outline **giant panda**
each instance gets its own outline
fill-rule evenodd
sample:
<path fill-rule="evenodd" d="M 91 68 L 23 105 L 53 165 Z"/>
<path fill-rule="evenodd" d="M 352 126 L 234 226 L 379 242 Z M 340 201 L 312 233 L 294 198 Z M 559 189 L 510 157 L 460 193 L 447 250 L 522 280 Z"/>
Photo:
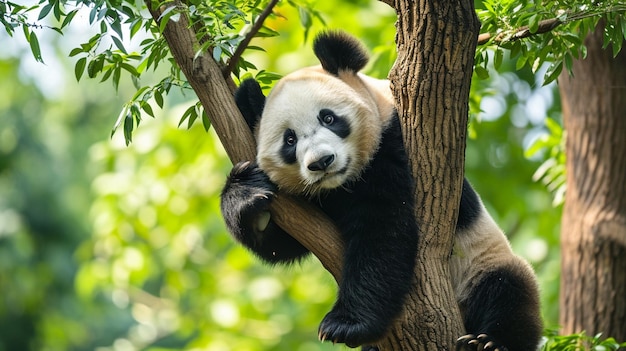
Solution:
<path fill-rule="evenodd" d="M 394 105 L 389 81 L 375 79 L 359 73 L 368 61 L 367 53 L 356 39 L 342 32 L 328 31 L 317 36 L 312 47 L 322 65 L 300 69 L 280 79 L 266 98 L 257 81 L 244 80 L 234 96 L 237 104 L 257 140 L 257 160 L 235 164 L 221 193 L 221 207 L 227 228 L 236 239 L 263 260 L 271 264 L 297 262 L 310 252 L 273 222 L 268 208 L 278 190 L 304 198 L 327 214 L 337 225 L 345 242 L 342 276 L 335 305 L 319 324 L 319 336 L 321 340 L 372 350 L 393 322 L 401 313 L 404 300 L 411 287 L 420 232 L 414 218 L 414 185 L 401 135 L 401 127 Z M 457 340 L 457 350 L 529 351 L 537 348 L 541 330 L 537 285 L 531 267 L 512 252 L 505 236 L 489 215 L 466 179 L 463 186 L 454 247 L 450 260 L 452 281 L 467 333 Z"/>

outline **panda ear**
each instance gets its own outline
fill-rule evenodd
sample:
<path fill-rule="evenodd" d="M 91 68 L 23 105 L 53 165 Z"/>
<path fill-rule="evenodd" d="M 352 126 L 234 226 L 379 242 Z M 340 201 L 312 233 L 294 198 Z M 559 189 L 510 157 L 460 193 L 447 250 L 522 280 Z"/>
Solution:
<path fill-rule="evenodd" d="M 320 34 L 314 39 L 313 48 L 315 54 L 319 60 L 324 70 L 334 75 L 338 75 L 340 70 L 351 71 L 356 73 L 364 67 L 367 63 L 369 58 L 367 52 L 358 40 L 344 32 L 338 31 L 328 31 Z"/>
<path fill-rule="evenodd" d="M 235 94 L 235 101 L 238 107 L 251 130 L 253 131 L 257 123 L 261 117 L 265 102 L 265 97 L 259 84 L 255 79 L 245 79 L 240 85 Z"/>

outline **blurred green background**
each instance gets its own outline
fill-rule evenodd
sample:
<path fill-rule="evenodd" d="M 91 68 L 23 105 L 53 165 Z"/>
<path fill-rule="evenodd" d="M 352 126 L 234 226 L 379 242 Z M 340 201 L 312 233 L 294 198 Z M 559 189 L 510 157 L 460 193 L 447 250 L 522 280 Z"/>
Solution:
<path fill-rule="evenodd" d="M 126 147 L 120 131 L 110 138 L 111 128 L 124 103 L 135 93 L 130 80 L 121 83 L 118 93 L 111 85 L 84 79 L 77 84 L 73 70 L 74 60 L 66 56 L 72 46 L 88 37 L 91 29 L 87 25 L 61 37 L 52 31 L 39 33 L 45 64 L 36 63 L 24 40 L 0 34 L 0 206 L 0 350 L 289 350 L 306 351 L 347 349 L 343 345 L 321 344 L 317 339 L 317 324 L 330 308 L 336 291 L 333 279 L 312 257 L 300 266 L 268 268 L 232 241 L 224 228 L 219 210 L 219 193 L 231 166 L 213 132 L 206 133 L 198 121 L 188 130 L 176 125 L 184 110 L 196 97 L 191 93 L 169 94 L 164 111 L 156 111 L 158 117 L 145 119 L 135 133 L 132 144 Z M 527 70 L 515 71 L 513 63 L 504 61 L 512 73 L 492 74 L 488 80 L 474 79 L 472 90 L 473 112 L 467 149 L 467 176 L 482 196 L 487 208 L 509 236 L 517 252 L 531 261 L 540 278 L 544 316 L 547 327 L 556 327 L 559 269 L 558 244 L 560 208 L 552 206 L 552 197 L 544 186 L 531 180 L 541 161 L 524 159 L 524 151 L 536 137 L 546 133 L 543 120 L 548 116 L 560 121 L 558 94 L 553 85 L 545 86 Z M 327 27 L 342 28 L 362 39 L 371 51 L 373 59 L 366 72 L 384 78 L 394 59 L 395 14 L 380 2 L 356 1 L 315 3 Z M 281 74 L 316 62 L 299 22 L 297 10 L 281 5 L 268 25 L 283 34 L 279 37 L 255 41 L 268 52 L 249 51 L 244 55 L 258 67 Z M 316 18 L 311 34 L 325 26 Z"/>

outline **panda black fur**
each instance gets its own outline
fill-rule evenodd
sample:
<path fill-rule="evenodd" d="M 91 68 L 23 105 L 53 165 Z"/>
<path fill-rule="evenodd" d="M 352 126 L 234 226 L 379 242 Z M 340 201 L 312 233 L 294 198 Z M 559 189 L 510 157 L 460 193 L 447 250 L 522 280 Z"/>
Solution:
<path fill-rule="evenodd" d="M 345 241 L 344 265 L 336 304 L 319 325 L 319 338 L 352 346 L 377 343 L 401 312 L 405 297 L 411 287 L 419 234 L 414 218 L 414 188 L 402 139 L 400 123 L 395 110 L 388 81 L 371 78 L 357 72 L 367 63 L 367 55 L 358 40 L 339 32 L 326 32 L 315 38 L 314 51 L 322 66 L 305 68 L 283 77 L 266 99 L 256 81 L 244 80 L 236 94 L 236 101 L 249 126 L 255 133 L 258 145 L 256 161 L 235 164 L 223 190 L 221 206 L 227 227 L 236 239 L 265 261 L 274 264 L 298 261 L 308 254 L 308 250 L 273 222 L 267 209 L 278 189 L 307 198 L 335 221 Z M 533 272 L 527 263 L 513 254 L 504 235 L 486 212 L 477 194 L 465 180 L 461 200 L 455 247 L 451 259 L 452 280 L 468 334 L 458 339 L 457 347 L 463 350 L 535 350 L 541 331 L 537 288 Z"/>

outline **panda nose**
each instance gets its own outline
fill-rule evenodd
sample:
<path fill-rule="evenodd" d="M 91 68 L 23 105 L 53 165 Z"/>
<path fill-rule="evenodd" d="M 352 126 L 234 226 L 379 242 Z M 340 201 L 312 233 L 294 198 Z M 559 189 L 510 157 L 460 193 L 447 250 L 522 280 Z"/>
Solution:
<path fill-rule="evenodd" d="M 321 171 L 325 170 L 333 163 L 335 156 L 331 154 L 323 156 L 316 161 L 309 164 L 307 167 L 310 171 Z"/>

